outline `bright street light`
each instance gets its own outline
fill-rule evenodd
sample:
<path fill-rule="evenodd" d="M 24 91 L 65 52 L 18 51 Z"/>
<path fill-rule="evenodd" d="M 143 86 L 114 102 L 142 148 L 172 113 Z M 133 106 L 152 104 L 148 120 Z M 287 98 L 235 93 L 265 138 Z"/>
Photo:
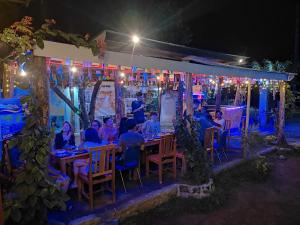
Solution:
<path fill-rule="evenodd" d="M 71 72 L 75 73 L 76 71 L 77 73 L 77 69 L 74 65 L 72 68 L 71 66 Z"/>
<path fill-rule="evenodd" d="M 139 43 L 140 39 L 137 35 L 133 35 L 132 38 L 132 42 L 135 44 Z"/>
<path fill-rule="evenodd" d="M 27 75 L 26 71 L 24 71 L 23 68 L 20 72 L 20 75 L 24 77 Z"/>
<path fill-rule="evenodd" d="M 244 59 L 240 58 L 238 62 L 241 63 L 245 62 L 244 61 Z"/>

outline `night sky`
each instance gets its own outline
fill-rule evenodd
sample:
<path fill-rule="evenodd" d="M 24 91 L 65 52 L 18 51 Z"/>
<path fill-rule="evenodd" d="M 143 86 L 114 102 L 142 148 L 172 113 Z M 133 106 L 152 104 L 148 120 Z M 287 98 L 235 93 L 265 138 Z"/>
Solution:
<path fill-rule="evenodd" d="M 284 1 L 254 0 L 250 1 L 232 0 L 189 0 L 175 1 L 177 6 L 171 8 L 171 13 L 159 4 L 167 1 L 150 0 L 146 1 L 140 0 L 131 1 L 121 0 L 100 0 L 96 1 L 88 0 L 81 1 L 71 0 L 34 0 L 28 7 L 13 5 L 0 4 L 0 29 L 25 15 L 33 16 L 37 25 L 45 18 L 54 18 L 57 22 L 57 26 L 65 31 L 84 34 L 88 33 L 95 35 L 105 28 L 129 33 L 137 32 L 142 36 L 156 39 L 160 32 L 168 32 L 168 28 L 174 26 L 180 20 L 185 28 L 189 28 L 192 39 L 190 46 L 228 53 L 248 56 L 258 59 L 268 58 L 281 60 L 292 59 L 294 49 L 296 13 L 296 1 L 288 0 Z"/>

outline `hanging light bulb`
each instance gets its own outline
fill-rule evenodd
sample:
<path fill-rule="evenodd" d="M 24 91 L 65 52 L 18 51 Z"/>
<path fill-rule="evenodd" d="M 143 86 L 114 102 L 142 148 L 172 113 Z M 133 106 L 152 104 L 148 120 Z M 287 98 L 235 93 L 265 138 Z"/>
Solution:
<path fill-rule="evenodd" d="M 123 72 L 121 72 L 120 75 L 121 77 L 125 77 L 125 73 Z"/>
<path fill-rule="evenodd" d="M 20 72 L 20 75 L 24 77 L 28 75 L 27 74 L 26 71 L 22 69 Z"/>

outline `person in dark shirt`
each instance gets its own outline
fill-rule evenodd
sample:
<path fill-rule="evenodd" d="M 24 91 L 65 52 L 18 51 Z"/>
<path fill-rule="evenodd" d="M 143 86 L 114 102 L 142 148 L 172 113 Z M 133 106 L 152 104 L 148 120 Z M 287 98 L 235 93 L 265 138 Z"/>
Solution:
<path fill-rule="evenodd" d="M 126 123 L 127 123 L 128 118 L 126 117 L 122 117 L 120 121 L 119 130 L 119 137 L 124 133 L 126 133 L 128 131 Z"/>
<path fill-rule="evenodd" d="M 143 96 L 141 92 L 139 92 L 135 95 L 137 96 L 137 100 L 133 101 L 132 104 L 132 112 L 134 115 L 134 119 L 136 120 L 137 124 L 140 124 L 145 122 L 145 118 L 144 111 L 145 105 L 143 101 Z"/>
<path fill-rule="evenodd" d="M 119 141 L 122 151 L 126 151 L 125 150 L 130 147 L 135 147 L 140 146 L 144 144 L 144 139 L 142 135 L 137 132 L 136 131 L 136 126 L 137 124 L 135 120 L 133 119 L 128 119 L 126 124 L 128 131 L 120 136 L 120 140 Z"/>
<path fill-rule="evenodd" d="M 69 122 L 65 121 L 63 124 L 62 130 L 60 133 L 56 134 L 55 141 L 55 149 L 60 149 L 64 148 L 64 147 L 69 145 L 71 146 L 75 146 L 75 137 L 73 133 L 71 124 Z"/>

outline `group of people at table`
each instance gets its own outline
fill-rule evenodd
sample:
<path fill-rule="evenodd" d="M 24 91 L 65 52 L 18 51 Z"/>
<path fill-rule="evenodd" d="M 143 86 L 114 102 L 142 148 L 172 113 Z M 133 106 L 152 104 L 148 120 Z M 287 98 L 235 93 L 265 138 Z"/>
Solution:
<path fill-rule="evenodd" d="M 133 119 L 129 119 L 125 117 L 122 118 L 118 127 L 116 127 L 112 118 L 108 117 L 103 119 L 103 126 L 99 120 L 93 120 L 90 127 L 84 131 L 78 149 L 87 149 L 111 143 L 118 143 L 120 147 L 121 158 L 127 148 L 137 146 L 142 146 L 146 139 L 152 139 L 160 133 L 160 124 L 157 112 L 152 112 L 148 121 L 145 117 L 144 110 L 145 106 L 142 99 L 142 95 L 138 93 L 137 96 L 137 100 L 132 102 Z M 214 127 L 220 138 L 219 139 L 218 147 L 224 149 L 226 145 L 226 140 L 227 132 L 225 129 L 225 121 L 222 117 L 222 112 L 217 109 L 214 120 L 207 111 L 206 108 L 201 105 L 199 100 L 194 99 L 193 103 L 194 113 L 194 119 L 200 124 L 199 129 L 199 138 L 202 143 L 204 142 L 206 128 Z M 65 121 L 60 133 L 56 134 L 54 148 L 57 149 L 63 149 L 69 146 L 75 146 L 75 138 L 70 122 Z M 74 180 L 70 187 L 71 188 L 76 188 L 78 184 L 78 173 L 87 174 L 89 169 L 89 158 L 86 159 L 76 159 L 73 163 Z M 70 178 L 51 167 L 49 172 L 56 176 L 57 181 L 63 190 L 67 190 L 70 182 Z"/>
<path fill-rule="evenodd" d="M 151 112 L 149 120 L 146 120 L 144 113 L 144 104 L 140 94 L 137 95 L 137 100 L 132 102 L 132 106 L 133 118 L 123 117 L 120 122 L 119 127 L 116 127 L 112 118 L 110 117 L 103 118 L 103 126 L 99 120 L 93 120 L 89 128 L 84 131 L 78 149 L 84 149 L 88 150 L 90 148 L 106 145 L 106 144 L 117 143 L 120 147 L 119 160 L 122 160 L 122 155 L 129 147 L 141 147 L 147 139 L 152 139 L 160 134 L 160 124 L 157 112 Z M 66 149 L 70 146 L 75 146 L 75 138 L 71 124 L 65 120 L 61 132 L 56 134 L 54 144 L 54 150 Z M 73 163 L 74 182 L 70 186 L 70 188 L 76 188 L 78 184 L 78 173 L 87 174 L 89 169 L 89 158 L 85 159 L 76 159 Z M 69 186 L 70 179 L 69 177 L 51 167 L 49 171 L 53 173 L 53 175 L 57 177 L 57 181 L 62 189 L 66 191 Z"/>

